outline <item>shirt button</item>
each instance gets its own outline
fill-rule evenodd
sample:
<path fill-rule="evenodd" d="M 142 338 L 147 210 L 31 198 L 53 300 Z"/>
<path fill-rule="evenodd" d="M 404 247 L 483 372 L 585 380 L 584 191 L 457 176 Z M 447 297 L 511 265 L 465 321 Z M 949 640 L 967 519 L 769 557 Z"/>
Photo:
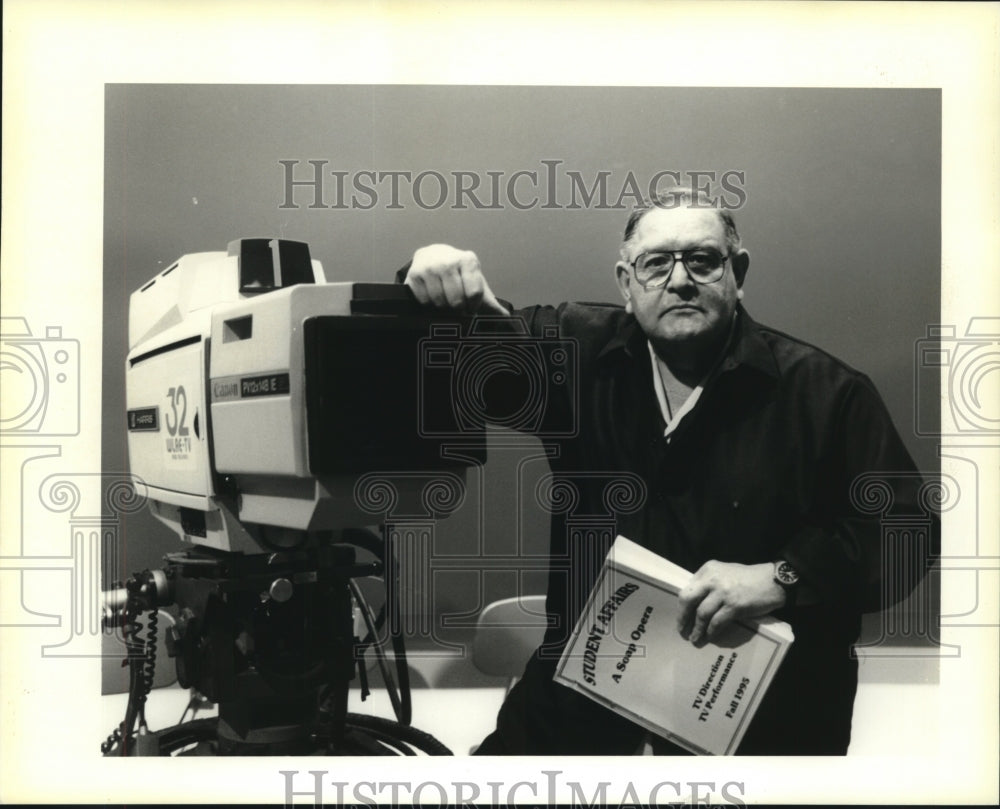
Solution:
<path fill-rule="evenodd" d="M 734 509 L 738 509 L 740 505 L 738 500 L 734 500 L 733 502 L 732 500 L 732 508 Z"/>

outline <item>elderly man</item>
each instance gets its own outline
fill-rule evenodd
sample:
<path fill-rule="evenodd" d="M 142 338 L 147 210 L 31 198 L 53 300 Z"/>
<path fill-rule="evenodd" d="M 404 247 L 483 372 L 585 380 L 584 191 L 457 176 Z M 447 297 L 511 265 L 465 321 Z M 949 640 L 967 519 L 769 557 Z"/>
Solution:
<path fill-rule="evenodd" d="M 845 754 L 849 743 L 858 667 L 850 649 L 859 636 L 862 612 L 883 605 L 889 580 L 896 601 L 917 583 L 935 550 L 913 546 L 899 559 L 883 543 L 880 521 L 852 503 L 852 484 L 867 473 L 883 473 L 900 507 L 916 506 L 920 480 L 876 390 L 865 376 L 815 347 L 752 321 L 741 303 L 750 260 L 730 215 L 690 193 L 675 193 L 636 210 L 629 219 L 615 272 L 625 306 L 579 304 L 516 310 L 534 335 L 553 325 L 578 347 L 577 402 L 578 435 L 563 440 L 552 466 L 556 476 L 582 470 L 639 475 L 646 486 L 646 500 L 636 512 L 617 514 L 617 531 L 695 573 L 682 595 L 684 614 L 678 631 L 693 643 L 703 644 L 733 619 L 772 613 L 790 622 L 797 637 L 742 742 L 739 754 Z M 557 656 L 594 582 L 605 547 L 583 551 L 567 542 L 564 522 L 553 517 L 551 557 L 569 560 L 569 573 L 552 565 L 546 607 L 557 619 L 500 711 L 496 730 L 480 745 L 479 754 L 630 754 L 643 748 L 644 730 L 552 680 Z M 488 285 L 475 254 L 438 244 L 416 251 L 405 280 L 420 301 L 442 308 L 508 313 Z M 683 750 L 657 738 L 652 749 L 661 754 L 683 754 Z"/>

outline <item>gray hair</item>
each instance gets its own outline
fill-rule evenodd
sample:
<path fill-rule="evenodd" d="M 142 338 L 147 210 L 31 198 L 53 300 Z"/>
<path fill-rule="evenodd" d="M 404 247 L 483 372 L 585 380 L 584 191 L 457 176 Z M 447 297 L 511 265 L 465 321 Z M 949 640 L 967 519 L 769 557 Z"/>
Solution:
<path fill-rule="evenodd" d="M 731 253 L 740 249 L 741 240 L 731 211 L 722 207 L 706 193 L 700 190 L 689 188 L 673 188 L 658 193 L 655 197 L 645 200 L 633 209 L 627 221 L 620 251 L 623 260 L 627 260 L 631 240 L 641 220 L 647 213 L 655 208 L 664 208 L 668 209 L 682 207 L 714 209 L 724 228 L 727 250 Z"/>

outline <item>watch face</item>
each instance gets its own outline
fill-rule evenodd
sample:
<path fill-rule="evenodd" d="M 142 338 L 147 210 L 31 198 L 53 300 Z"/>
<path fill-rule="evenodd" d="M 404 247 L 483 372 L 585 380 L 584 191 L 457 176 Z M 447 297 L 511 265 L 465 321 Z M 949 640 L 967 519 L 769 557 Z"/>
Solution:
<path fill-rule="evenodd" d="M 775 577 L 781 584 L 788 585 L 798 584 L 799 576 L 796 570 L 787 562 L 782 561 L 776 566 L 775 573 Z"/>

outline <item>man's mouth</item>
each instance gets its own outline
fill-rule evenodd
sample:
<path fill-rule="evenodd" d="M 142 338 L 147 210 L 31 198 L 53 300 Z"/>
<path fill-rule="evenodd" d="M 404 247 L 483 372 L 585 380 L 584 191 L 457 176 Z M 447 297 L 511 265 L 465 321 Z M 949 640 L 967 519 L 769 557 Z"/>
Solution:
<path fill-rule="evenodd" d="M 664 312 L 664 314 L 680 313 L 701 312 L 701 308 L 692 304 L 678 304 L 668 307 Z"/>

